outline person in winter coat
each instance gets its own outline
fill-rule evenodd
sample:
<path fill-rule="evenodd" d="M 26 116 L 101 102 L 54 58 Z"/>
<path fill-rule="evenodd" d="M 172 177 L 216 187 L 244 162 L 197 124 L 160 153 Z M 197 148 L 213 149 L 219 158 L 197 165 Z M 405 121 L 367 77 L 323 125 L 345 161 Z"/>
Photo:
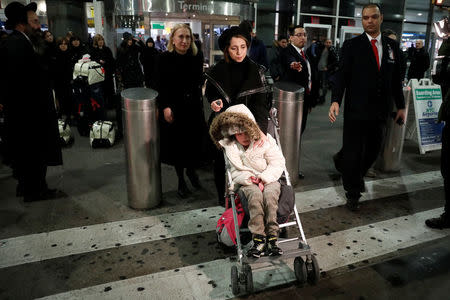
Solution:
<path fill-rule="evenodd" d="M 8 151 L 11 155 L 11 161 L 19 182 L 16 191 L 16 195 L 24 198 L 24 202 L 37 201 L 57 197 L 57 191 L 48 188 L 46 180 L 47 166 L 62 165 L 62 155 L 59 140 L 58 124 L 50 87 L 48 66 L 43 65 L 45 61 L 37 50 L 38 45 L 31 42 L 41 40 L 39 19 L 36 14 L 37 4 L 32 2 L 25 6 L 17 1 L 9 3 L 4 10 L 7 19 L 6 28 L 13 31 L 0 48 L 0 57 L 2 57 L 2 71 L 0 77 L 0 86 L 1 96 L 4 107 Z"/>
<path fill-rule="evenodd" d="M 69 49 L 71 57 L 72 69 L 72 71 L 75 65 L 83 56 L 83 55 L 88 53 L 88 51 L 85 46 L 81 41 L 81 40 L 78 36 L 74 35 L 72 35 L 70 39 Z"/>
<path fill-rule="evenodd" d="M 253 237 L 253 247 L 247 252 L 247 256 L 259 258 L 267 250 L 269 255 L 282 255 L 282 251 L 277 245 L 277 240 L 279 228 L 277 221 L 277 212 L 280 193 L 280 185 L 278 181 L 285 168 L 285 160 L 280 149 L 273 137 L 268 134 L 265 142 L 261 144 L 262 135 L 253 115 L 245 105 L 241 104 L 230 107 L 213 121 L 209 133 L 219 149 L 223 148 L 230 165 L 230 171 L 233 183 L 240 185 L 240 189 L 247 198 L 250 217 L 248 227 Z"/>
<path fill-rule="evenodd" d="M 141 65 L 143 61 L 143 50 L 144 46 L 143 42 L 135 38 L 129 33 L 125 32 L 123 35 L 123 41 L 120 46 L 117 53 L 117 70 L 119 77 L 124 89 L 135 87 L 143 87 L 144 76 Z"/>
<path fill-rule="evenodd" d="M 433 77 L 433 81 L 441 86 L 443 98 L 443 102 L 440 107 L 438 117 L 438 122 L 445 122 L 442 132 L 441 166 L 441 173 L 444 180 L 444 193 L 445 201 L 444 212 L 441 216 L 425 220 L 425 223 L 428 227 L 441 229 L 446 228 L 450 228 L 450 80 L 449 82 L 450 74 L 450 37 L 444 40 L 438 52 L 438 56 L 443 56 L 443 57 L 437 72 Z"/>
<path fill-rule="evenodd" d="M 318 104 L 323 104 L 325 101 L 326 95 L 329 88 L 329 78 L 337 71 L 338 63 L 338 57 L 337 53 L 335 49 L 332 45 L 332 41 L 330 39 L 326 39 L 322 47 L 319 48 L 318 51 L 320 53 L 318 62 L 317 63 L 320 93 Z"/>
<path fill-rule="evenodd" d="M 273 45 L 268 54 L 269 58 L 269 64 L 270 74 L 273 80 L 275 81 L 279 81 L 282 75 L 283 71 L 280 55 L 281 55 L 281 50 L 287 47 L 288 44 L 287 37 L 282 35 L 279 35 L 277 40 L 273 42 Z"/>
<path fill-rule="evenodd" d="M 151 37 L 147 39 L 143 52 L 143 63 L 144 71 L 145 83 L 146 87 L 150 88 L 154 86 L 152 82 L 152 78 L 156 75 L 154 74 L 157 57 L 159 52 L 158 51 L 155 47 L 154 41 Z"/>
<path fill-rule="evenodd" d="M 249 48 L 248 53 L 249 58 L 255 62 L 265 67 L 266 71 L 269 67 L 267 55 L 266 47 L 263 41 L 257 38 L 256 33 L 253 32 L 253 26 L 251 22 L 247 20 L 245 20 L 240 23 L 239 27 L 249 35 L 251 36 L 249 41 L 250 45 L 247 47 Z"/>
<path fill-rule="evenodd" d="M 73 69 L 70 50 L 68 50 L 69 46 L 69 41 L 65 38 L 58 38 L 56 43 L 58 48 L 56 52 L 56 62 L 54 70 L 55 74 L 54 78 L 55 82 L 55 93 L 57 101 L 59 108 L 59 114 L 64 115 L 69 118 L 73 118 L 75 115 L 75 106 L 73 103 L 71 82 L 73 78 Z"/>
<path fill-rule="evenodd" d="M 251 38 L 247 32 L 236 26 L 234 26 L 224 31 L 218 41 L 220 49 L 224 52 L 224 58 L 212 67 L 206 74 L 207 81 L 205 94 L 213 112 L 210 118 L 210 123 L 217 114 L 231 106 L 238 104 L 245 104 L 250 110 L 254 116 L 259 127 L 263 133 L 267 132 L 269 112 L 271 104 L 269 96 L 269 88 L 264 75 L 264 68 L 247 57 L 247 49 Z M 214 173 L 216 188 L 218 192 L 218 201 L 220 205 L 224 205 L 225 169 L 223 154 L 216 150 L 214 153 Z"/>
<path fill-rule="evenodd" d="M 408 80 L 413 78 L 420 79 L 424 77 L 424 73 L 427 71 L 430 66 L 430 59 L 429 55 L 426 50 L 423 46 L 423 40 L 417 40 L 415 48 L 410 48 L 409 53 L 408 60 L 410 60 L 410 66 L 408 72 Z"/>
<path fill-rule="evenodd" d="M 97 62 L 103 66 L 105 73 L 105 79 L 103 83 L 103 91 L 106 104 L 107 103 L 111 103 L 113 98 L 114 90 L 113 75 L 115 71 L 115 61 L 112 52 L 109 47 L 105 46 L 105 41 L 103 36 L 99 34 L 96 34 L 93 39 L 93 44 L 89 54 L 91 55 L 90 59 Z"/>
<path fill-rule="evenodd" d="M 172 28 L 167 51 L 159 55 L 156 67 L 156 89 L 158 93 L 157 101 L 160 111 L 160 137 L 161 161 L 174 166 L 178 177 L 178 195 L 182 198 L 187 198 L 191 193 L 184 179 L 184 169 L 194 189 L 200 189 L 201 185 L 195 169 L 203 163 L 204 154 L 201 147 L 195 147 L 200 145 L 206 140 L 207 132 L 202 103 L 201 92 L 203 65 L 202 57 L 198 53 L 190 27 L 185 24 L 177 24 Z"/>

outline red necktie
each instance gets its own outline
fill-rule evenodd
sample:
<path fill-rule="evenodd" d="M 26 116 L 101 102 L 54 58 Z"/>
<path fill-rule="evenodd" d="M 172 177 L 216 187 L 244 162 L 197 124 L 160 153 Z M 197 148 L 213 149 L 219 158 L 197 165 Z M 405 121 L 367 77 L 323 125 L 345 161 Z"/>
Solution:
<path fill-rule="evenodd" d="M 307 59 L 303 50 L 301 50 L 301 54 L 303 59 L 304 59 L 306 63 L 307 65 Z M 306 94 L 309 94 L 310 92 L 310 82 L 308 82 L 308 86 L 306 88 Z"/>
<path fill-rule="evenodd" d="M 372 47 L 376 60 L 378 68 L 379 71 L 380 69 L 379 57 L 378 50 L 376 44 L 377 40 L 376 39 L 372 39 L 371 42 Z"/>
<path fill-rule="evenodd" d="M 306 62 L 306 57 L 302 49 L 301 52 L 302 57 Z"/>

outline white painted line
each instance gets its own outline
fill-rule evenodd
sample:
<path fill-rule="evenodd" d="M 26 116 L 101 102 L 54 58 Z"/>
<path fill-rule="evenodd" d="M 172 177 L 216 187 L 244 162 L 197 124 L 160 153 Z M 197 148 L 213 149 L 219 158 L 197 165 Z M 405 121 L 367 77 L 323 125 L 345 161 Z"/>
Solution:
<path fill-rule="evenodd" d="M 7 267 L 77 254 L 152 241 L 211 231 L 215 230 L 216 223 L 223 210 L 221 206 L 207 208 L 127 220 L 54 231 L 46 233 L 34 234 L 0 240 L 0 268 Z M 361 199 L 365 201 L 420 190 L 442 186 L 443 182 L 440 172 L 436 171 L 367 182 L 368 193 Z M 299 212 L 306 212 L 326 208 L 334 207 L 345 203 L 345 198 L 343 188 L 338 186 L 296 193 L 296 201 Z"/>
<path fill-rule="evenodd" d="M 324 235 L 308 240 L 313 252 L 317 254 L 317 258 L 322 271 L 328 271 L 378 257 L 395 252 L 400 249 L 415 246 L 450 235 L 450 229 L 444 230 L 433 230 L 426 227 L 423 222 L 430 217 L 434 217 L 442 213 L 442 207 L 410 215 L 379 222 L 334 233 L 329 236 Z M 176 299 L 228 299 L 233 297 L 230 286 L 230 270 L 232 263 L 227 259 L 221 259 L 198 265 L 128 279 L 67 292 L 42 298 L 49 300 L 80 299 Z M 293 258 L 280 261 L 273 269 L 253 272 L 255 290 L 260 290 L 295 281 L 293 270 Z M 139 287 L 145 290 L 138 291 Z"/>
<path fill-rule="evenodd" d="M 443 186 L 443 180 L 440 171 L 432 171 L 428 172 L 377 180 L 366 182 L 367 192 L 362 194 L 360 201 L 365 201 L 397 195 L 432 188 Z M 332 187 L 321 189 L 319 194 L 316 189 L 300 193 L 296 193 L 296 201 L 299 212 L 305 212 L 332 207 L 344 204 L 346 203 L 345 192 L 342 186 L 335 186 L 337 187 Z"/>

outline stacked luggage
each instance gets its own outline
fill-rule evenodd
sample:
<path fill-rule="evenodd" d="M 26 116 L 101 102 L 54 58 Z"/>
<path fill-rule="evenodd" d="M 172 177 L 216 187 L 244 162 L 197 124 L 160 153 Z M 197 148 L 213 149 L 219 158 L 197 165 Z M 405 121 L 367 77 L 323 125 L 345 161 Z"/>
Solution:
<path fill-rule="evenodd" d="M 92 147 L 113 146 L 115 139 L 115 129 L 111 122 L 105 121 L 106 117 L 106 111 L 104 98 L 103 85 L 105 78 L 105 72 L 103 68 L 99 63 L 90 60 L 89 55 L 84 55 L 82 59 L 77 62 L 74 67 L 73 78 L 73 83 L 72 87 L 74 100 L 77 106 L 77 128 L 81 136 L 90 136 L 90 143 Z"/>

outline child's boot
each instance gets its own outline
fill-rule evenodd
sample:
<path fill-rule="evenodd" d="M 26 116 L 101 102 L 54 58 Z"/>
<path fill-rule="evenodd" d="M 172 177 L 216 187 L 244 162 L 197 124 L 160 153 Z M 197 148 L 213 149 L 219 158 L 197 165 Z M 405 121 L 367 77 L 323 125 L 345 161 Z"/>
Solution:
<path fill-rule="evenodd" d="M 277 238 L 277 236 L 273 235 L 269 235 L 267 240 L 267 244 L 268 252 L 269 256 L 278 256 L 283 254 L 283 250 L 282 249 L 278 247 Z"/>
<path fill-rule="evenodd" d="M 259 258 L 259 257 L 264 255 L 265 249 L 265 243 L 266 241 L 265 236 L 259 235 L 254 235 L 253 238 L 253 244 L 252 248 L 249 249 L 247 253 L 247 257 L 252 257 Z"/>

